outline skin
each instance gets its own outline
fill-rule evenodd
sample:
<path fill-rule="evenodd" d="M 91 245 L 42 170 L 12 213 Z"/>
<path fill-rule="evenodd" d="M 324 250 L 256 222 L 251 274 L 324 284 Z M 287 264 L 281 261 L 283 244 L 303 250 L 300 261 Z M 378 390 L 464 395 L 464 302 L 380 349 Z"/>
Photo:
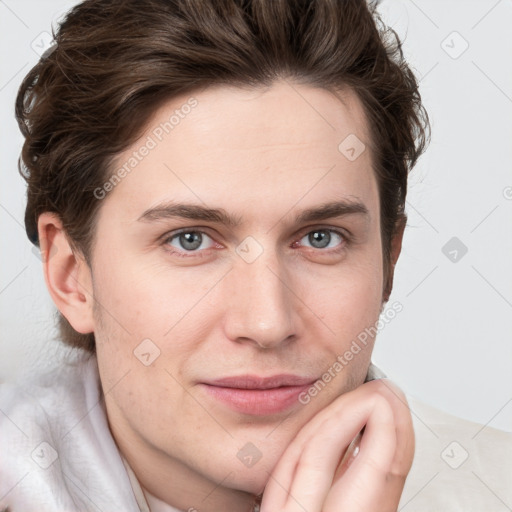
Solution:
<path fill-rule="evenodd" d="M 286 412 L 255 416 L 237 412 L 211 397 L 200 383 L 208 379 L 247 374 L 263 376 L 290 373 L 318 380 L 364 329 L 375 324 L 383 307 L 383 272 L 378 191 L 369 146 L 354 162 L 346 158 L 337 147 L 351 133 L 368 145 L 367 124 L 359 100 L 349 89 L 337 95 L 318 88 L 278 81 L 266 89 L 208 88 L 193 94 L 199 103 L 101 202 L 90 269 L 79 253 L 73 254 L 57 215 L 45 212 L 39 219 L 41 251 L 52 256 L 44 261 L 45 279 L 54 303 L 78 332 L 95 334 L 100 375 L 111 433 L 146 491 L 179 509 L 249 511 L 255 494 L 263 493 L 263 512 L 304 510 L 323 512 L 346 510 L 395 510 L 412 460 L 415 442 L 405 395 L 388 381 L 364 383 L 374 343 L 374 338 L 306 406 L 298 402 Z M 149 208 L 169 200 L 219 208 L 241 219 L 236 228 L 212 221 L 172 218 L 149 222 L 137 220 Z M 297 224 L 294 219 L 303 210 L 341 199 L 363 202 L 368 212 Z M 116 158 L 112 170 L 118 169 L 158 126 L 191 97 L 185 94 L 164 104 L 154 115 L 138 141 Z M 151 340 L 161 354 L 147 367 L 133 354 L 144 338 Z M 249 264 L 235 251 L 248 236 L 255 238 L 263 252 Z M 182 227 L 202 234 L 201 247 L 187 251 L 174 232 Z M 366 424 L 359 453 L 340 468 L 339 463 L 350 442 Z M 249 468 L 236 455 L 248 442 L 257 447 L 262 458 Z M 308 234 L 318 231 L 331 239 L 327 247 L 315 246 Z M 392 243 L 392 268 L 399 255 L 403 231 L 398 232 Z"/>

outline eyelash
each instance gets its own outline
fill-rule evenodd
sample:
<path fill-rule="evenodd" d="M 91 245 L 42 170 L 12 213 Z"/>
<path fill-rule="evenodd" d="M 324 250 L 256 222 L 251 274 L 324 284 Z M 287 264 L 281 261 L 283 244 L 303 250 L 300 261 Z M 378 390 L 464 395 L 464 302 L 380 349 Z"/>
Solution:
<path fill-rule="evenodd" d="M 199 229 L 191 228 L 185 228 L 174 232 L 167 233 L 163 238 L 163 245 L 166 246 L 166 251 L 174 256 L 186 258 L 193 257 L 205 257 L 204 253 L 209 249 L 190 251 L 177 251 L 169 248 L 168 244 L 175 238 L 184 233 L 199 233 L 208 237 L 213 240 L 213 238 L 206 232 Z M 327 231 L 335 234 L 341 237 L 343 241 L 337 248 L 328 250 L 312 248 L 309 249 L 331 255 L 343 252 L 351 241 L 350 235 L 343 231 L 327 227 L 318 227 L 305 232 L 300 236 L 299 240 L 311 233 L 317 231 Z"/>

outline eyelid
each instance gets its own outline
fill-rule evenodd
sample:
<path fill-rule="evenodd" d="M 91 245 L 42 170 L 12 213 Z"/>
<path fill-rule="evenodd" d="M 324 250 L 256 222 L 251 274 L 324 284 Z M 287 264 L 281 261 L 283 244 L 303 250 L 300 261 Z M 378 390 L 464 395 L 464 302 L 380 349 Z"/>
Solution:
<path fill-rule="evenodd" d="M 305 236 L 310 233 L 316 231 L 329 231 L 340 235 L 343 240 L 343 245 L 345 245 L 352 241 L 352 233 L 341 227 L 337 226 L 323 226 L 313 225 L 302 229 L 297 236 L 297 238 L 299 241 Z M 324 250 L 322 249 L 317 249 L 326 253 L 329 253 L 329 249 Z M 314 247 L 311 249 L 315 249 Z"/>
<path fill-rule="evenodd" d="M 160 236 L 158 240 L 166 243 L 169 239 L 174 238 L 179 235 L 183 233 L 196 232 L 203 234 L 205 234 L 213 240 L 215 240 L 213 236 L 208 232 L 212 229 L 205 226 L 197 226 L 192 227 L 187 227 L 169 231 Z"/>
<path fill-rule="evenodd" d="M 294 236 L 294 240 L 292 246 L 299 242 L 303 237 L 312 232 L 317 231 L 328 231 L 333 232 L 339 235 L 343 238 L 343 242 L 339 248 L 324 249 L 312 248 L 307 248 L 315 251 L 322 252 L 327 254 L 342 250 L 351 240 L 351 234 L 345 229 L 337 226 L 317 225 L 311 225 L 303 228 Z M 222 245 L 208 232 L 211 228 L 203 226 L 194 226 L 190 227 L 181 228 L 167 232 L 160 237 L 161 243 L 166 246 L 170 240 L 183 233 L 196 232 L 209 237 L 216 246 Z M 171 249 L 166 249 L 169 253 L 185 257 L 190 256 L 201 256 L 211 248 L 207 249 L 192 251 L 181 250 L 175 248 Z"/>
<path fill-rule="evenodd" d="M 349 243 L 353 240 L 351 234 L 341 227 L 325 226 L 309 226 L 305 228 L 305 230 L 301 231 L 296 242 L 293 242 L 292 247 L 299 243 L 302 238 L 312 232 L 319 231 L 328 231 L 337 234 L 342 238 L 342 242 L 337 246 L 333 248 L 327 248 L 327 249 L 304 246 L 308 251 L 326 255 L 332 255 L 344 251 Z"/>
<path fill-rule="evenodd" d="M 321 230 L 329 231 L 337 233 L 342 236 L 345 240 L 350 241 L 352 234 L 344 228 L 338 226 L 320 225 L 312 225 L 301 229 L 298 236 L 302 237 L 311 232 L 318 231 L 323 231 Z"/>
<path fill-rule="evenodd" d="M 199 233 L 204 236 L 205 235 L 212 240 L 213 245 L 221 246 L 212 235 L 208 233 L 209 228 L 205 227 L 197 226 L 199 227 L 189 227 L 181 228 L 167 232 L 159 238 L 160 243 L 165 246 L 169 246 L 171 239 L 174 239 L 183 233 L 188 233 L 192 232 Z M 206 252 L 211 248 L 201 250 L 191 251 L 180 250 L 173 247 L 172 249 L 165 249 L 171 253 L 176 253 L 180 255 L 201 255 Z"/>

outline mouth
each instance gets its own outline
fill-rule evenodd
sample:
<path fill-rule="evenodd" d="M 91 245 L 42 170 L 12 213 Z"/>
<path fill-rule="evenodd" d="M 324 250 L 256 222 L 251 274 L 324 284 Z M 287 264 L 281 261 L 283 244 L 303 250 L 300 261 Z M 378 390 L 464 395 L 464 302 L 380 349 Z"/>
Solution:
<path fill-rule="evenodd" d="M 209 397 L 225 405 L 236 412 L 249 415 L 264 416 L 286 412 L 294 406 L 300 406 L 299 395 L 311 386 L 317 380 L 307 377 L 285 374 L 266 377 L 251 375 L 245 375 L 218 379 L 201 383 L 200 385 Z"/>

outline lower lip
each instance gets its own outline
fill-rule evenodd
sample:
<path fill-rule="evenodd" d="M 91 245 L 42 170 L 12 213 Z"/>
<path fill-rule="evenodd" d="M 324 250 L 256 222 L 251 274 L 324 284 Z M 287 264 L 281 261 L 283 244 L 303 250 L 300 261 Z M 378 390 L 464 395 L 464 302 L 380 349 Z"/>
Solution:
<path fill-rule="evenodd" d="M 246 389 L 223 387 L 208 385 L 202 385 L 209 394 L 219 401 L 227 405 L 232 409 L 243 414 L 258 415 L 269 415 L 281 413 L 300 403 L 298 400 L 299 395 L 310 387 L 310 384 L 298 386 L 286 386 L 277 388 L 263 389 Z"/>

